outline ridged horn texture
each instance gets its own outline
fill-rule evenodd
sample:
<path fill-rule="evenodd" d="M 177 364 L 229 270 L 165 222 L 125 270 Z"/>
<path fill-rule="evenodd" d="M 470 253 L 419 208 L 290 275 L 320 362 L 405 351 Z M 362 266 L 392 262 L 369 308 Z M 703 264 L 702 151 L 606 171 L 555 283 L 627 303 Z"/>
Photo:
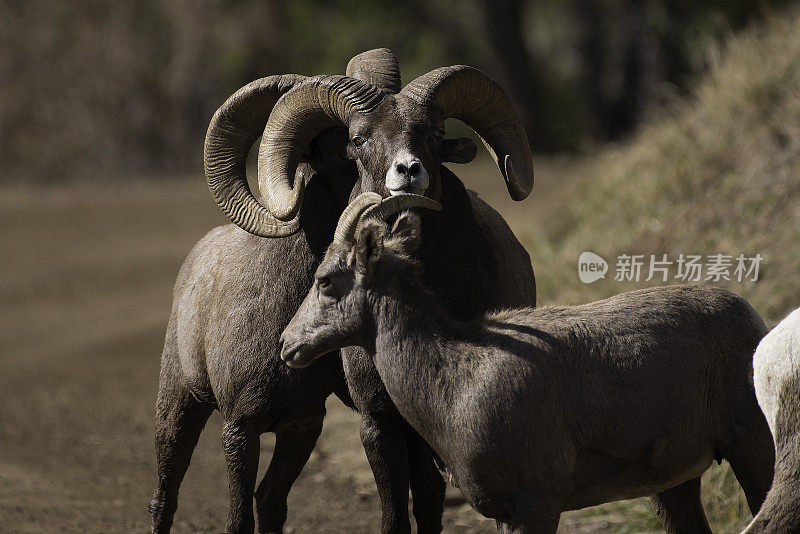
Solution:
<path fill-rule="evenodd" d="M 456 118 L 470 126 L 480 137 L 494 158 L 502 174 L 511 197 L 515 200 L 523 200 L 530 194 L 534 179 L 533 161 L 529 144 L 522 122 L 506 94 L 496 82 L 477 69 L 468 66 L 458 65 L 436 69 L 412 81 L 402 89 L 401 93 L 422 105 L 439 107 L 445 118 Z"/>
<path fill-rule="evenodd" d="M 393 215 L 402 211 L 414 208 L 430 209 L 439 212 L 442 208 L 441 203 L 424 196 L 410 193 L 397 195 L 382 199 L 381 195 L 373 192 L 365 192 L 356 197 L 347 207 L 340 217 L 335 233 L 333 242 L 339 244 L 346 244 L 352 242 L 358 227 L 366 221 L 372 219 L 386 220 Z"/>
<path fill-rule="evenodd" d="M 213 197 L 228 218 L 246 231 L 265 237 L 281 237 L 290 235 L 299 230 L 299 221 L 295 218 L 288 220 L 277 220 L 254 196 L 249 188 L 246 176 L 246 160 L 251 146 L 264 131 L 270 113 L 280 97 L 308 78 L 298 75 L 285 75 L 262 78 L 246 85 L 231 96 L 217 111 L 212 119 L 207 132 L 204 149 L 204 164 L 207 181 Z M 400 75 L 396 57 L 389 49 L 384 48 L 367 51 L 356 56 L 348 63 L 347 71 L 351 76 L 373 84 L 388 92 L 398 92 L 400 87 Z M 301 202 L 303 190 L 296 191 Z"/>
<path fill-rule="evenodd" d="M 359 224 L 372 218 L 386 220 L 393 215 L 405 210 L 416 208 L 430 209 L 436 211 L 441 211 L 442 205 L 438 202 L 425 196 L 411 193 L 405 193 L 388 197 L 377 204 L 374 204 L 366 209 L 359 219 Z"/>
<path fill-rule="evenodd" d="M 276 104 L 265 127 L 259 151 L 258 168 L 259 189 L 270 213 L 279 220 L 288 221 L 295 217 L 302 201 L 304 183 L 294 183 L 295 174 L 304 149 L 315 136 L 332 127 L 346 126 L 353 111 L 370 112 L 382 102 L 386 94 L 373 85 L 345 76 L 316 76 L 305 81 L 283 96 Z"/>
<path fill-rule="evenodd" d="M 387 48 L 379 48 L 363 52 L 352 58 L 347 66 L 346 75 L 374 85 L 386 93 L 395 94 L 401 91 L 401 78 L 398 61 L 393 52 Z"/>
<path fill-rule="evenodd" d="M 244 230 L 263 237 L 282 237 L 298 232 L 299 220 L 280 221 L 276 219 L 253 195 L 248 185 L 246 174 L 246 163 L 248 152 L 255 141 L 262 133 L 271 110 L 280 97 L 307 78 L 297 75 L 277 75 L 256 80 L 236 91 L 215 113 L 207 131 L 204 147 L 204 165 L 207 182 L 214 199 L 228 218 Z"/>
<path fill-rule="evenodd" d="M 366 210 L 376 205 L 381 203 L 382 198 L 380 194 L 372 192 L 366 192 L 360 194 L 351 202 L 347 206 L 340 217 L 334 236 L 333 243 L 342 244 L 351 241 L 362 213 Z"/>

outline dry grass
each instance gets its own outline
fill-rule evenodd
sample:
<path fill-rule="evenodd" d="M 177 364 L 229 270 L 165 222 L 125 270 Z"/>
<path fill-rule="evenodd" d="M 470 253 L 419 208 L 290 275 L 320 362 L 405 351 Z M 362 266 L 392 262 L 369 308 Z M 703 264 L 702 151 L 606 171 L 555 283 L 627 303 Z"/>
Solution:
<path fill-rule="evenodd" d="M 800 40 L 800 16 L 773 20 L 732 39 L 718 54 L 717 64 L 697 88 L 694 98 L 676 102 L 627 144 L 607 149 L 592 158 L 538 169 L 538 183 L 554 189 L 521 207 L 509 208 L 509 219 L 534 255 L 544 301 L 580 302 L 636 287 L 615 282 L 612 277 L 588 286 L 576 282 L 577 258 L 582 251 L 591 250 L 613 262 L 620 253 L 676 255 L 680 253 L 750 255 L 760 253 L 766 257 L 759 282 L 727 285 L 751 300 L 769 323 L 775 323 L 800 302 L 796 275 L 800 269 Z"/>
<path fill-rule="evenodd" d="M 152 414 L 160 349 L 175 272 L 191 246 L 210 227 L 223 222 L 198 176 L 189 182 L 149 183 L 112 188 L 88 184 L 65 190 L 7 189 L 0 201 L 0 507 L 4 529 L 16 532 L 121 532 L 147 530 L 146 506 L 154 481 Z M 713 72 L 699 84 L 694 99 L 674 103 L 629 143 L 580 160 L 538 161 L 535 197 L 519 205 L 508 201 L 494 170 L 480 164 L 456 170 L 503 213 L 533 256 L 542 302 L 584 302 L 636 287 L 607 279 L 588 286 L 578 282 L 576 264 L 579 253 L 589 249 L 611 260 L 621 253 L 760 253 L 767 258 L 760 281 L 728 286 L 749 298 L 771 324 L 800 302 L 797 276 L 800 254 L 800 17 L 772 21 L 735 38 L 725 47 Z M 378 504 L 371 476 L 358 441 L 357 417 L 333 399 L 322 438 L 290 498 L 290 528 L 295 532 L 370 532 L 378 523 Z M 214 416 L 203 434 L 183 489 L 175 532 L 219 531 L 227 508 L 224 464 L 218 439 L 220 420 Z M 644 532 L 661 530 L 647 501 L 639 499 L 563 514 L 563 532 Z M 716 532 L 735 532 L 749 517 L 730 469 L 724 465 L 708 471 L 704 480 L 705 507 Z M 445 519 L 447 532 L 491 532 L 492 524 L 465 506 L 448 507 Z M 267 458 L 272 444 L 266 438 L 262 447 Z"/>

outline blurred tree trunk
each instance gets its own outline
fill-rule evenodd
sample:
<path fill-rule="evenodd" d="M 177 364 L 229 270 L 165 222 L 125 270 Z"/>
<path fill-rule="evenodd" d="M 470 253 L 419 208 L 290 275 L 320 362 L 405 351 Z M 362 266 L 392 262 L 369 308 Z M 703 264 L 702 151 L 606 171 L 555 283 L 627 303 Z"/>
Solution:
<path fill-rule="evenodd" d="M 678 65 L 670 66 L 668 62 L 679 62 L 681 58 L 676 51 L 666 54 L 659 37 L 649 26 L 651 2 L 635 2 L 612 0 L 574 0 L 574 14 L 579 30 L 579 52 L 582 59 L 582 88 L 588 111 L 588 117 L 593 136 L 601 140 L 618 139 L 634 127 L 646 105 L 655 101 L 657 91 L 664 80 L 675 79 L 681 69 Z"/>
<path fill-rule="evenodd" d="M 498 75 L 501 85 L 507 90 L 523 121 L 531 144 L 535 149 L 548 151 L 563 147 L 556 130 L 549 129 L 553 122 L 548 111 L 549 95 L 543 82 L 544 76 L 536 76 L 544 70 L 536 58 L 529 53 L 524 39 L 522 15 L 526 0 L 478 0 L 482 16 L 494 57 L 498 65 Z"/>

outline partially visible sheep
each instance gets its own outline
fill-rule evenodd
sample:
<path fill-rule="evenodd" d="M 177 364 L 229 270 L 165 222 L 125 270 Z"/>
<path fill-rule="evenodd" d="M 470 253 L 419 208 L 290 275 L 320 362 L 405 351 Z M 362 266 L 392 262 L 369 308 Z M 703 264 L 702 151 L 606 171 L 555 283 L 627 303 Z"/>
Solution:
<path fill-rule="evenodd" d="M 700 500 L 700 477 L 714 460 L 728 459 L 755 514 L 766 496 L 773 475 L 774 451 L 768 425 L 756 402 L 752 379 L 752 355 L 767 328 L 746 300 L 720 287 L 676 286 L 646 289 L 579 306 L 518 309 L 487 314 L 474 320 L 458 320 L 444 310 L 438 297 L 425 284 L 420 263 L 410 257 L 420 242 L 420 217 L 409 213 L 400 214 L 390 234 L 382 219 L 409 207 L 437 208 L 429 198 L 403 194 L 386 200 L 362 194 L 342 213 L 334 241 L 317 271 L 315 284 L 281 336 L 281 358 L 293 367 L 302 367 L 328 352 L 353 343 L 369 353 L 390 396 L 400 412 L 443 460 L 470 504 L 481 513 L 497 520 L 500 532 L 556 532 L 561 512 L 618 500 L 650 495 L 667 532 L 709 532 Z"/>
<path fill-rule="evenodd" d="M 765 415 L 774 439 L 776 451 L 775 474 L 772 487 L 758 515 L 747 529 L 746 533 L 777 533 L 800 532 L 800 309 L 794 311 L 765 336 L 756 350 L 753 361 L 755 390 L 759 404 Z"/>

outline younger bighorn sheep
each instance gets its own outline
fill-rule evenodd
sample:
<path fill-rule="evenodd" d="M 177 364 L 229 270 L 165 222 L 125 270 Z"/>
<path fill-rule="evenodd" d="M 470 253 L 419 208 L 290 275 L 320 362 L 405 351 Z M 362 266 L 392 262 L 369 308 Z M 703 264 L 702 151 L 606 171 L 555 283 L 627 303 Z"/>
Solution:
<path fill-rule="evenodd" d="M 411 212 L 400 215 L 390 233 L 382 219 L 410 206 L 432 208 L 431 200 L 411 195 L 396 196 L 381 202 L 378 196 L 361 195 L 343 213 L 332 245 L 316 273 L 315 283 L 281 337 L 281 358 L 293 367 L 302 367 L 328 352 L 353 343 L 363 347 L 372 357 L 386 389 L 403 417 L 420 433 L 442 459 L 470 504 L 483 515 L 497 520 L 500 532 L 556 532 L 561 512 L 616 500 L 649 495 L 668 532 L 708 532 L 708 526 L 700 500 L 700 477 L 714 460 L 728 459 L 744 490 L 751 510 L 756 513 L 770 486 L 774 457 L 770 431 L 757 403 L 752 382 L 752 354 L 766 330 L 760 317 L 746 301 L 727 290 L 707 287 L 677 286 L 646 289 L 579 306 L 518 309 L 491 313 L 472 321 L 453 320 L 423 282 L 420 264 L 411 257 L 420 237 L 419 217 Z"/>
<path fill-rule="evenodd" d="M 773 484 L 759 513 L 745 532 L 750 533 L 773 533 L 800 532 L 800 415 L 798 411 L 800 407 L 800 309 L 793 312 L 776 326 L 760 343 L 753 358 L 755 389 L 758 401 L 766 417 L 775 442 L 776 454 L 775 474 Z"/>

